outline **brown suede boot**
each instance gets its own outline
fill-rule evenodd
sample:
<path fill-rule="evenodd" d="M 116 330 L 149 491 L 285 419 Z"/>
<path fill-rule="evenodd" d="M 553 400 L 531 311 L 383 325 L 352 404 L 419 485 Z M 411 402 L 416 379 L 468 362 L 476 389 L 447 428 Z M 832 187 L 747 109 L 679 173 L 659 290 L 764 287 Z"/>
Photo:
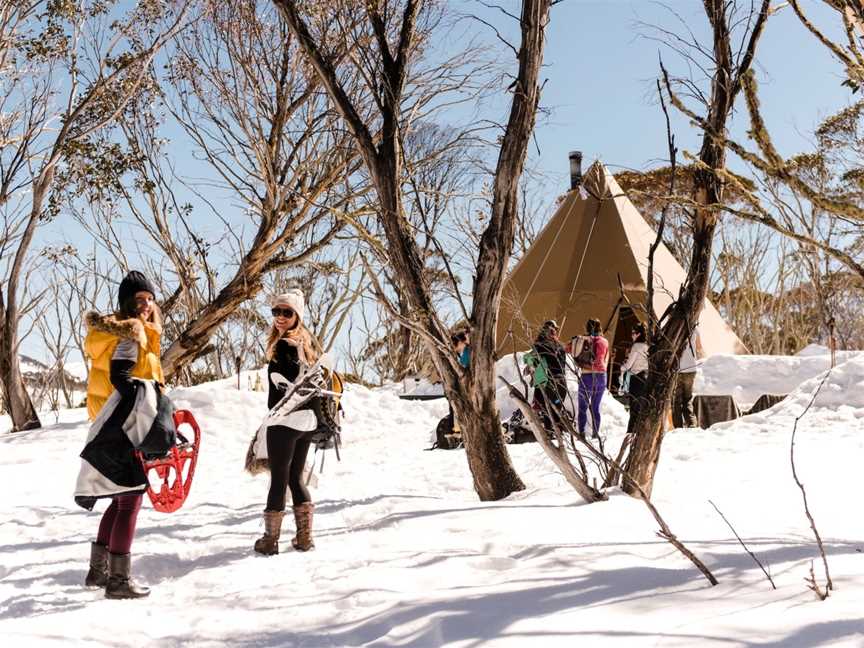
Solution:
<path fill-rule="evenodd" d="M 265 555 L 274 555 L 279 553 L 278 541 L 281 534 L 281 526 L 285 511 L 269 511 L 265 510 L 263 514 L 264 518 L 265 530 L 264 535 L 254 543 L 254 550 L 258 553 Z"/>
<path fill-rule="evenodd" d="M 108 579 L 108 551 L 107 546 L 94 542 L 91 545 L 90 561 L 89 570 L 85 578 L 85 587 L 105 587 Z"/>
<path fill-rule="evenodd" d="M 105 593 L 105 597 L 109 599 L 134 599 L 148 597 L 151 588 L 139 585 L 130 578 L 131 565 L 131 554 L 119 554 L 109 553 L 108 566 L 108 578 Z"/>
<path fill-rule="evenodd" d="M 312 537 L 312 525 L 314 505 L 311 501 L 301 505 L 293 507 L 296 526 L 296 535 L 292 540 L 292 545 L 296 551 L 309 551 L 315 547 Z"/>

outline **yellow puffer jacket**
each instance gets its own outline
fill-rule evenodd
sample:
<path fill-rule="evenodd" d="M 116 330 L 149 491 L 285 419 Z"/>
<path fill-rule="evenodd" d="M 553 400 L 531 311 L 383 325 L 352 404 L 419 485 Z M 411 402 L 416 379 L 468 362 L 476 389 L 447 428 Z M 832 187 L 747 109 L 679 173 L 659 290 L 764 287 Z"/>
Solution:
<path fill-rule="evenodd" d="M 91 361 L 87 393 L 87 407 L 90 420 L 94 419 L 114 389 L 110 379 L 110 363 L 116 347 L 121 339 L 132 339 L 138 341 L 139 347 L 137 363 L 132 372 L 132 376 L 147 380 L 155 380 L 163 384 L 164 377 L 160 361 L 161 325 L 154 322 L 145 322 L 139 319 L 119 319 L 118 315 L 103 315 L 90 311 L 85 316 L 85 323 L 88 329 L 84 344 L 85 353 Z"/>

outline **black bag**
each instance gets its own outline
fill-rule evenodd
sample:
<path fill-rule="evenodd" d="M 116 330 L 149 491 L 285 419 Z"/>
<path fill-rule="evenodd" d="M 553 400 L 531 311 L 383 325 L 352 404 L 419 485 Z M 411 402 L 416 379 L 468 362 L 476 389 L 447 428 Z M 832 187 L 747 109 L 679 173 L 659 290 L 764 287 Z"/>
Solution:
<path fill-rule="evenodd" d="M 164 388 L 158 383 L 154 383 L 157 397 L 157 410 L 156 415 L 146 436 L 137 450 L 141 451 L 145 458 L 154 458 L 163 456 L 173 447 L 177 444 L 177 433 L 174 418 L 176 408 L 173 402 L 164 392 Z"/>
<path fill-rule="evenodd" d="M 336 443 L 336 438 L 340 433 L 341 429 L 337 420 L 338 414 L 338 405 L 334 405 L 331 397 L 313 397 L 309 402 L 309 407 L 315 414 L 317 421 L 316 429 L 310 435 L 310 443 L 319 449 L 329 449 L 334 447 Z"/>
<path fill-rule="evenodd" d="M 309 402 L 309 407 L 315 414 L 317 422 L 316 430 L 310 436 L 310 441 L 316 448 L 321 450 L 333 448 L 338 444 L 341 431 L 341 424 L 340 420 L 342 409 L 339 397 L 323 396 L 312 397 Z M 328 391 L 342 394 L 344 390 L 342 379 L 336 372 L 325 372 L 325 386 Z"/>
<path fill-rule="evenodd" d="M 575 355 L 575 361 L 578 368 L 585 369 L 590 369 L 593 367 L 596 357 L 595 345 L 593 336 L 583 341 L 582 346 L 578 354 Z"/>
<path fill-rule="evenodd" d="M 448 415 L 440 420 L 436 428 L 436 440 L 431 449 L 456 449 L 462 446 L 462 439 L 461 432 L 453 432 L 454 423 L 452 415 Z"/>

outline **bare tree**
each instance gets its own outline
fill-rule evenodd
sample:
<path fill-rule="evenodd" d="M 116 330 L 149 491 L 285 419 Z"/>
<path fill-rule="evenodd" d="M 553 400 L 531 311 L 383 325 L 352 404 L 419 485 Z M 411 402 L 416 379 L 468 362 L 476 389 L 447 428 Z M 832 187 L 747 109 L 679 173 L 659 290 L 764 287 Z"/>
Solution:
<path fill-rule="evenodd" d="M 421 335 L 443 381 L 445 392 L 459 418 L 475 489 L 482 500 L 497 500 L 525 487 L 511 464 L 502 436 L 495 394 L 494 334 L 502 283 L 511 254 L 518 208 L 518 186 L 539 101 L 539 78 L 550 0 L 524 0 L 518 18 L 522 39 L 517 51 L 518 72 L 510 88 L 514 92 L 508 122 L 503 131 L 493 187 L 493 201 L 488 225 L 483 234 L 475 268 L 474 297 L 469 320 L 473 330 L 471 367 L 463 369 L 450 349 L 449 330 L 436 311 L 419 245 L 404 216 L 401 186 L 404 169 L 403 142 L 412 120 L 404 111 L 409 71 L 418 66 L 433 15 L 432 4 L 418 1 L 368 3 L 361 9 L 364 28 L 350 47 L 357 57 L 351 62 L 367 72 L 377 111 L 372 120 L 366 117 L 343 86 L 328 37 L 315 16 L 303 16 L 298 2 L 292 0 L 274 0 L 283 12 L 292 31 L 353 136 L 373 182 L 380 205 L 379 214 L 399 292 L 412 309 L 410 319 L 393 310 L 392 314 Z"/>
<path fill-rule="evenodd" d="M 223 285 L 217 286 L 204 239 L 192 229 L 184 207 L 174 196 L 175 174 L 162 158 L 166 152 L 154 146 L 154 115 L 143 110 L 130 111 L 122 123 L 123 135 L 138 165 L 133 165 L 133 186 L 123 193 L 129 210 L 169 260 L 179 284 L 172 339 L 161 358 L 167 377 L 175 374 L 205 351 L 213 350 L 211 339 L 221 325 L 234 318 L 234 313 L 259 293 L 269 272 L 305 264 L 329 244 L 344 225 L 346 216 L 368 210 L 362 199 L 362 179 L 357 176 L 358 157 L 347 133 L 336 125 L 337 115 L 331 111 L 318 81 L 300 57 L 297 43 L 273 8 L 250 0 L 228 4 L 209 0 L 196 5 L 195 21 L 176 39 L 166 78 L 174 89 L 166 104 L 215 175 L 215 181 L 196 185 L 199 196 L 215 187 L 240 206 L 253 224 L 252 240 L 243 237 L 229 219 L 220 214 L 233 241 L 233 257 L 218 260 L 235 266 Z M 146 213 L 135 207 L 137 194 L 145 196 Z"/>
<path fill-rule="evenodd" d="M 718 228 L 723 247 L 716 253 L 712 280 L 714 301 L 753 353 L 793 353 L 811 341 L 826 339 L 829 320 L 836 322 L 836 335 L 850 345 L 861 322 L 850 307 L 861 297 L 856 295 L 864 262 L 864 228 L 837 213 L 823 209 L 789 183 L 751 164 L 751 178 L 721 170 L 725 183 L 724 203 L 715 207 L 735 217 Z M 860 157 L 864 152 L 862 125 L 863 102 L 858 102 L 826 118 L 816 127 L 814 150 L 788 158 L 788 170 L 820 196 L 855 205 L 861 205 L 864 194 Z M 665 202 L 663 184 L 668 179 L 669 167 L 649 171 L 622 173 L 622 185 L 649 220 L 656 222 Z M 690 195 L 695 165 L 679 168 L 672 220 L 665 223 L 664 239 L 680 259 L 692 240 L 687 213 L 679 207 L 693 208 L 694 202 Z"/>
<path fill-rule="evenodd" d="M 50 264 L 45 281 L 46 286 L 43 307 L 39 313 L 33 318 L 43 346 L 47 354 L 49 365 L 44 380 L 45 392 L 51 411 L 59 410 L 61 395 L 66 408 L 74 408 L 73 397 L 74 388 L 82 385 L 66 372 L 66 361 L 70 351 L 74 348 L 76 332 L 80 327 L 80 312 L 73 315 L 70 311 L 71 301 L 66 293 L 61 267 L 63 257 L 73 252 L 71 245 L 58 248 L 47 248 L 40 253 Z M 72 326 L 66 326 L 67 318 L 71 321 Z M 36 397 L 37 402 L 46 400 Z"/>
<path fill-rule="evenodd" d="M 456 129 L 427 122 L 413 125 L 404 137 L 405 174 L 402 188 L 403 212 L 410 228 L 415 231 L 419 251 L 435 309 L 446 311 L 448 302 L 459 304 L 457 317 L 464 328 L 468 319 L 464 281 L 465 267 L 473 268 L 476 245 L 468 244 L 461 238 L 460 217 L 464 211 L 465 199 L 470 196 L 475 172 L 473 159 L 479 148 L 468 138 L 453 137 Z M 437 375 L 434 369 L 427 371 L 433 364 L 419 335 L 402 321 L 410 317 L 411 305 L 400 291 L 388 258 L 380 254 L 368 259 L 388 297 L 382 300 L 381 316 L 382 324 L 380 333 L 372 338 L 365 351 L 366 357 L 375 358 L 379 379 L 399 381 L 412 374 Z M 398 312 L 401 318 L 392 318 L 389 313 L 390 308 Z M 466 262 L 459 265 L 459 256 Z"/>
<path fill-rule="evenodd" d="M 704 131 L 701 150 L 696 160 L 698 168 L 694 176 L 692 221 L 693 245 L 686 278 L 678 297 L 650 328 L 649 365 L 645 404 L 634 417 L 632 430 L 634 438 L 626 465 L 630 478 L 624 481 L 624 489 L 635 497 L 641 487 L 650 497 L 664 434 L 664 415 L 672 394 L 679 358 L 699 317 L 708 288 L 713 240 L 718 218 L 715 205 L 723 203 L 723 183 L 719 174 L 725 167 L 724 137 L 735 100 L 743 85 L 743 79 L 750 69 L 758 42 L 769 14 L 770 2 L 766 0 L 743 21 L 735 13 L 741 10 L 736 3 L 725 0 L 704 0 L 704 8 L 712 29 L 713 39 L 711 51 L 701 50 L 711 61 L 713 68 L 710 93 L 707 97 L 705 117 L 699 116 L 687 109 L 674 91 L 668 76 L 664 73 L 666 89 L 674 106 L 694 116 Z M 736 25 L 745 31 L 741 48 L 737 53 L 733 51 L 732 38 Z"/>
<path fill-rule="evenodd" d="M 0 13 L 0 63 L 3 70 L 2 101 L 6 109 L 0 130 L 0 207 L 11 214 L 12 228 L 20 233 L 15 251 L 9 260 L 0 294 L 0 380 L 15 431 L 40 426 L 39 419 L 22 382 L 18 361 L 21 275 L 37 226 L 56 214 L 57 205 L 49 200 L 58 167 L 75 145 L 112 122 L 138 90 L 153 57 L 179 29 L 185 17 L 186 5 L 164 7 L 157 3 L 141 3 L 119 19 L 112 12 L 111 3 L 62 3 L 36 1 L 3 3 Z"/>

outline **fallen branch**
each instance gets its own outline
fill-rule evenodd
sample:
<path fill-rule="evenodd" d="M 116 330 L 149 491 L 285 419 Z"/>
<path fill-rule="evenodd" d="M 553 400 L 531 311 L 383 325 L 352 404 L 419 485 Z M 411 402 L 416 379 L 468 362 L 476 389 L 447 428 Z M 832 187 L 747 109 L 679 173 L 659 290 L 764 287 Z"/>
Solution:
<path fill-rule="evenodd" d="M 544 427 L 539 417 L 525 397 L 518 389 L 503 378 L 499 378 L 509 387 L 511 396 L 520 410 L 538 442 L 544 451 L 558 468 L 568 482 L 582 498 L 589 502 L 603 501 L 609 499 L 604 493 L 590 485 L 587 481 L 587 476 L 583 477 L 577 473 L 567 457 L 565 448 L 559 432 L 558 436 L 559 442 L 557 447 L 553 446 L 546 435 Z"/>
<path fill-rule="evenodd" d="M 717 512 L 732 531 L 736 538 L 745 550 L 754 560 L 763 572 L 771 585 L 773 589 L 777 589 L 775 584 L 772 578 L 757 556 L 752 552 L 749 549 L 728 520 L 713 501 L 709 500 L 709 503 L 714 507 Z"/>
<path fill-rule="evenodd" d="M 794 422 L 790 446 L 790 461 L 794 480 L 801 492 L 806 516 L 814 534 L 824 567 L 826 580 L 826 588 L 823 596 L 815 581 L 811 562 L 811 577 L 812 583 L 811 588 L 820 596 L 820 600 L 826 599 L 833 588 L 833 584 L 830 574 L 823 542 L 817 528 L 813 517 L 810 511 L 806 490 L 797 473 L 794 453 L 795 439 L 799 422 L 810 409 L 831 373 L 830 369 L 825 375 L 814 392 L 808 404 Z"/>
<path fill-rule="evenodd" d="M 512 397 L 528 422 L 537 441 L 575 489 L 589 502 L 606 500 L 608 495 L 589 485 L 585 479 L 580 478 L 567 458 L 563 444 L 558 448 L 554 448 L 547 438 L 541 421 L 521 392 L 503 378 L 499 377 L 508 387 Z M 656 508 L 640 485 L 634 481 L 623 467 L 593 446 L 573 429 L 572 422 L 563 416 L 560 421 L 572 438 L 577 438 L 597 460 L 621 473 L 627 481 L 633 484 L 640 498 L 649 510 L 660 528 L 656 535 L 666 540 L 691 561 L 713 586 L 719 583 L 704 563 L 683 544 L 671 530 Z"/>

